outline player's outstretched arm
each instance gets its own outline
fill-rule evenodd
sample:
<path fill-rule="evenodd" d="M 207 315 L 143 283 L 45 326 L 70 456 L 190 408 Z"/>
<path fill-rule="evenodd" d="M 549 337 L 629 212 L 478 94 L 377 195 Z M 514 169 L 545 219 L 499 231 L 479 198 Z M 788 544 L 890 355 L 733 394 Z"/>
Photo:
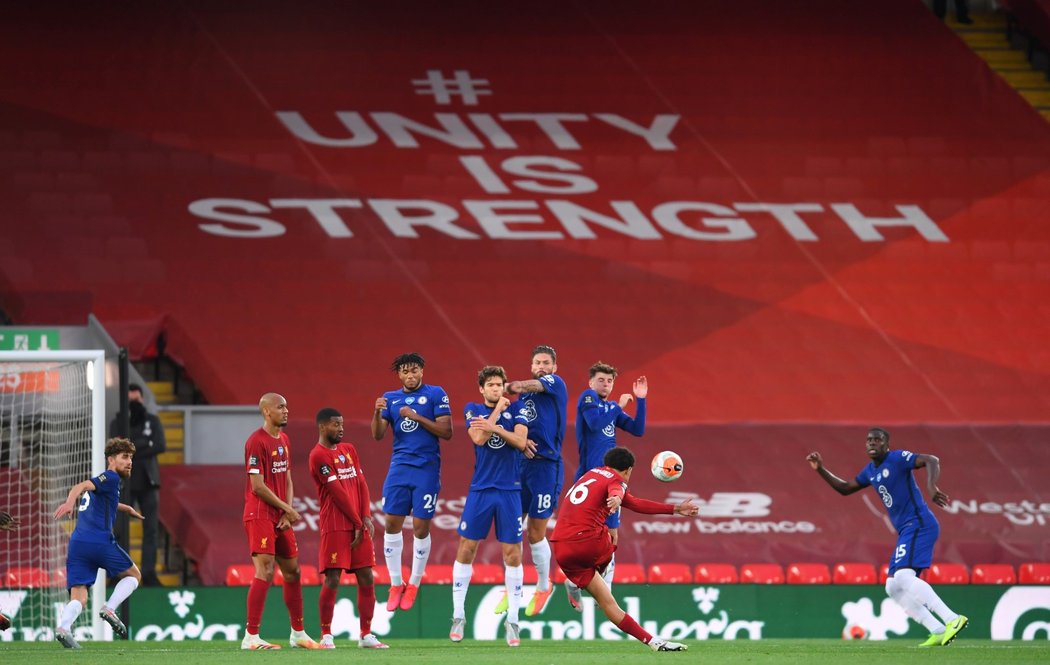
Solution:
<path fill-rule="evenodd" d="M 854 479 L 847 481 L 836 476 L 824 467 L 822 457 L 819 452 L 812 452 L 806 458 L 812 468 L 834 489 L 843 496 L 851 494 L 863 488 Z"/>
<path fill-rule="evenodd" d="M 85 491 L 94 491 L 95 487 L 94 483 L 90 480 L 86 480 L 72 487 L 66 499 L 56 510 L 53 517 L 56 521 L 72 513 L 76 502 Z"/>
<path fill-rule="evenodd" d="M 507 384 L 505 388 L 506 393 L 510 394 L 533 393 L 546 392 L 545 384 L 537 379 L 530 379 L 522 381 L 513 381 Z"/>
<path fill-rule="evenodd" d="M 117 507 L 118 511 L 128 514 L 131 516 L 144 521 L 144 516 L 138 511 L 134 508 L 128 504 L 118 503 Z"/>
<path fill-rule="evenodd" d="M 940 474 L 940 462 L 938 457 L 926 454 L 917 454 L 915 457 L 915 468 L 920 468 L 925 467 L 927 470 L 927 488 L 932 501 L 937 505 L 943 508 L 947 506 L 949 502 L 949 496 L 938 488 L 937 484 Z"/>

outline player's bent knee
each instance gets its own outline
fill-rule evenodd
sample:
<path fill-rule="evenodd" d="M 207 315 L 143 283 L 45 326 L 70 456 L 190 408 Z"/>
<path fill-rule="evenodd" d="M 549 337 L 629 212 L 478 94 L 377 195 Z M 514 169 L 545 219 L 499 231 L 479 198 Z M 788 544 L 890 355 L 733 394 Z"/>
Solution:
<path fill-rule="evenodd" d="M 885 584 L 885 590 L 888 596 L 893 597 L 896 590 L 896 580 L 892 577 L 888 577 Z"/>

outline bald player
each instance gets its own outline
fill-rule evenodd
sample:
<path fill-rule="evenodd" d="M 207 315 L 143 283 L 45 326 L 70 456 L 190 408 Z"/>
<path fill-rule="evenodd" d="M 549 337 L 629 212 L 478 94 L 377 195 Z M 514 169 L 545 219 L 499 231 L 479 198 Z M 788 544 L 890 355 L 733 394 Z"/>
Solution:
<path fill-rule="evenodd" d="M 273 581 L 275 560 L 284 575 L 283 598 L 289 613 L 292 629 L 289 642 L 292 648 L 316 649 L 320 646 L 304 632 L 303 607 L 297 544 L 291 525 L 300 519 L 299 513 L 291 507 L 293 496 L 289 439 L 282 429 L 287 425 L 289 413 L 285 397 L 275 393 L 265 393 L 260 400 L 259 407 L 264 421 L 262 427 L 251 434 L 245 444 L 246 486 L 243 519 L 256 574 L 248 590 L 246 631 L 240 648 L 247 650 L 261 650 L 280 649 L 279 645 L 269 643 L 258 635 L 267 593 Z"/>

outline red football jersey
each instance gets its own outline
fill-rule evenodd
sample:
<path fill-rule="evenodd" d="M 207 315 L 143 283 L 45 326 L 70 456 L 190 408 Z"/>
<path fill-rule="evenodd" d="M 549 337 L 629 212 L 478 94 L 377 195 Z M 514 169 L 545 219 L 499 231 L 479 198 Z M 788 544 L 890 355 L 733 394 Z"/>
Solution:
<path fill-rule="evenodd" d="M 567 492 L 559 510 L 551 541 L 569 541 L 607 538 L 608 528 L 605 523 L 610 513 L 606 503 L 610 496 L 618 495 L 623 497 L 621 506 L 636 512 L 651 514 L 674 514 L 674 505 L 637 498 L 627 493 L 627 484 L 619 473 L 608 467 L 599 467 L 586 472 Z"/>
<path fill-rule="evenodd" d="M 281 500 L 287 502 L 287 475 L 290 471 L 290 457 L 289 440 L 283 430 L 276 439 L 261 428 L 250 435 L 245 445 L 245 462 L 247 471 L 243 520 L 269 519 L 275 523 L 279 521 L 284 512 L 266 503 L 253 493 L 251 487 L 251 476 L 257 474 L 262 476 L 264 484 Z"/>
<path fill-rule="evenodd" d="M 319 528 L 322 533 L 333 531 L 346 531 L 361 527 L 360 522 L 370 515 L 369 504 L 370 499 L 367 485 L 356 449 L 352 443 L 342 441 L 332 450 L 319 443 L 312 449 L 309 457 L 310 473 L 318 492 L 320 507 L 320 519 Z M 349 505 L 340 506 L 336 493 L 338 484 L 349 499 Z M 346 514 L 345 508 L 350 508 L 357 521 L 356 525 Z"/>

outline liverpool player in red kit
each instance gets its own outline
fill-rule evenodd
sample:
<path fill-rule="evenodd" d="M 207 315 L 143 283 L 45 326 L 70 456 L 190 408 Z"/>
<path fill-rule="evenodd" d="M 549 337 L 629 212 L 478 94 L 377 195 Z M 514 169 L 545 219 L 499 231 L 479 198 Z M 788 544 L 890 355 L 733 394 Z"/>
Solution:
<path fill-rule="evenodd" d="M 357 579 L 357 594 L 360 623 L 359 647 L 381 649 L 389 648 L 372 634 L 371 627 L 375 604 L 373 526 L 370 510 L 370 495 L 355 445 L 343 441 L 344 427 L 342 414 L 332 408 L 323 408 L 316 417 L 320 437 L 309 458 L 310 473 L 317 489 L 320 503 L 320 530 L 319 569 L 324 572 L 324 581 L 319 597 L 319 611 L 322 634 L 320 645 L 322 649 L 335 649 L 331 626 L 342 570 L 354 572 Z"/>
<path fill-rule="evenodd" d="M 273 580 L 275 559 L 284 576 L 283 597 L 288 610 L 292 628 L 289 644 L 294 648 L 318 648 L 317 644 L 304 631 L 303 606 L 297 545 L 291 525 L 301 517 L 292 507 L 293 489 L 290 467 L 289 439 L 282 430 L 288 423 L 287 401 L 277 393 L 266 393 L 260 400 L 260 410 L 264 419 L 264 425 L 249 437 L 245 446 L 245 461 L 247 473 L 243 519 L 255 568 L 255 576 L 248 591 L 246 632 L 241 645 L 242 649 L 279 649 L 280 646 L 265 641 L 258 634 L 268 590 Z"/>
<path fill-rule="evenodd" d="M 642 641 L 655 651 L 684 651 L 688 646 L 652 636 L 618 605 L 602 576 L 616 548 L 610 537 L 606 521 L 609 515 L 621 507 L 644 514 L 675 514 L 692 517 L 698 514 L 698 506 L 688 500 L 676 505 L 637 498 L 626 492 L 636 459 L 628 449 L 617 446 L 606 453 L 603 466 L 591 470 L 582 475 L 565 496 L 551 540 L 554 556 L 567 578 L 580 588 L 588 591 L 611 622 L 623 631 Z"/>

